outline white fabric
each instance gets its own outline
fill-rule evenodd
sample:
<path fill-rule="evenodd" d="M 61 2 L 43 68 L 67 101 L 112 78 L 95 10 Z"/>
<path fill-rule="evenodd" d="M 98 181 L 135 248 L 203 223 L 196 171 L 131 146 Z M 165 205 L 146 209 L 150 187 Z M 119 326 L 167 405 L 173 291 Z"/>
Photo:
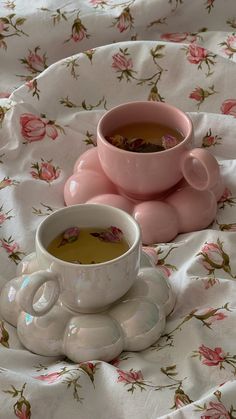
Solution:
<path fill-rule="evenodd" d="M 15 276 L 17 264 L 24 255 L 33 251 L 35 230 L 44 216 L 64 205 L 63 189 L 66 179 L 71 175 L 75 161 L 88 147 L 86 140 L 95 143 L 97 122 L 106 109 L 130 100 L 163 100 L 188 112 L 194 123 L 196 146 L 205 146 L 219 161 L 226 188 L 218 208 L 216 219 L 207 230 L 177 236 L 171 243 L 162 243 L 155 246 L 157 268 L 167 273 L 177 297 L 176 307 L 168 320 L 163 337 L 152 347 L 140 353 L 122 353 L 119 359 L 109 364 L 95 360 L 81 365 L 71 363 L 67 360 L 38 356 L 24 349 L 18 340 L 16 330 L 4 321 L 0 322 L 0 418 L 62 418 L 101 419 L 214 418 L 233 418 L 236 414 L 236 352 L 235 348 L 236 260 L 236 177 L 236 88 L 235 84 L 236 38 L 236 9 L 234 0 L 191 0 L 132 0 L 128 1 L 102 0 L 84 0 L 67 2 L 43 0 L 32 3 L 23 0 L 11 1 L 0 1 L 0 111 L 0 264 L 1 284 Z"/>

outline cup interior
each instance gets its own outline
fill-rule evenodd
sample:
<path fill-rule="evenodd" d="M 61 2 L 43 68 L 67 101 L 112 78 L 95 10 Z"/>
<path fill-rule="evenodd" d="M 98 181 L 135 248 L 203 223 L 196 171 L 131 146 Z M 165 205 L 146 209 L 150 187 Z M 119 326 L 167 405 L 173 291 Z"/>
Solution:
<path fill-rule="evenodd" d="M 124 236 L 128 243 L 129 247 L 127 252 L 120 256 L 121 257 L 132 251 L 140 242 L 140 229 L 136 221 L 128 214 L 122 210 L 107 205 L 97 204 L 80 204 L 69 207 L 66 207 L 54 212 L 45 219 L 39 226 L 36 233 L 36 241 L 37 245 L 43 253 L 48 253 L 47 248 L 51 241 L 58 235 L 67 229 L 75 226 L 83 228 L 93 227 L 102 228 L 106 228 L 111 226 L 115 226 L 122 230 Z M 71 263 L 67 262 L 60 260 L 64 263 Z M 55 258 L 51 255 L 52 258 Z"/>
<path fill-rule="evenodd" d="M 189 138 L 192 131 L 192 123 L 189 117 L 179 109 L 166 103 L 158 102 L 152 102 L 144 101 L 142 102 L 131 102 L 123 104 L 113 108 L 105 113 L 98 123 L 98 133 L 99 139 L 109 144 L 105 139 L 105 137 L 110 135 L 112 131 L 124 125 L 139 122 L 155 122 L 177 130 L 183 135 L 184 139 Z"/>

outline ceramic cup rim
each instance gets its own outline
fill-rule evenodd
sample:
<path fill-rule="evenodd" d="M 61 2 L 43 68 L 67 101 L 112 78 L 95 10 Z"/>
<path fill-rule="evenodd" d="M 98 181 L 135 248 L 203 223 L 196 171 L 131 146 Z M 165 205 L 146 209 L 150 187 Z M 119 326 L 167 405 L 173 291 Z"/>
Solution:
<path fill-rule="evenodd" d="M 118 262 L 128 257 L 140 245 L 141 241 L 141 230 L 139 225 L 134 218 L 123 210 L 103 204 L 92 204 L 86 203 L 84 204 L 78 204 L 65 207 L 59 209 L 55 211 L 51 214 L 46 217 L 39 225 L 36 231 L 35 241 L 36 243 L 36 249 L 38 248 L 42 254 L 48 258 L 50 258 L 52 262 L 56 262 L 59 266 L 68 267 L 72 268 L 76 270 L 81 268 L 86 269 L 94 269 L 101 268 L 108 265 L 112 265 L 113 263 Z M 46 249 L 42 242 L 42 238 L 43 230 L 47 224 L 51 222 L 54 217 L 58 217 L 58 214 L 63 214 L 70 211 L 75 211 L 85 206 L 94 209 L 94 213 L 96 213 L 96 208 L 98 207 L 107 211 L 113 212 L 119 214 L 124 217 L 129 221 L 129 224 L 132 224 L 135 229 L 135 239 L 132 244 L 126 252 L 119 256 L 113 259 L 104 262 L 91 264 L 76 264 L 71 262 L 65 261 L 54 256 Z"/>
<path fill-rule="evenodd" d="M 193 125 L 192 121 L 189 116 L 185 112 L 178 108 L 174 106 L 164 102 L 155 102 L 145 100 L 147 101 L 135 101 L 125 102 L 112 108 L 105 112 L 105 113 L 100 119 L 97 126 L 97 131 L 99 139 L 105 146 L 112 150 L 116 150 L 119 153 L 135 155 L 135 156 L 139 155 L 143 157 L 145 156 L 156 155 L 164 154 L 173 152 L 177 149 L 182 147 L 187 142 L 191 139 L 191 137 L 193 130 Z M 188 126 L 187 134 L 185 135 L 183 140 L 175 146 L 171 148 L 154 152 L 148 153 L 141 152 L 137 152 L 126 150 L 121 149 L 113 145 L 106 140 L 102 132 L 103 130 L 103 126 L 109 116 L 113 113 L 115 113 L 121 109 L 127 107 L 137 106 L 138 105 L 143 106 L 164 107 L 168 110 L 172 112 L 178 113 L 181 117 L 185 119 Z"/>

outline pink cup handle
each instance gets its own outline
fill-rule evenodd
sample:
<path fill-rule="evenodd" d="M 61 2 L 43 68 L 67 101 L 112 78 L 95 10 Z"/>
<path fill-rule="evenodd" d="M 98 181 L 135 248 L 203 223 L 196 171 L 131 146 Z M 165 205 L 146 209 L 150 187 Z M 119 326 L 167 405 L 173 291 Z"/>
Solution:
<path fill-rule="evenodd" d="M 210 189 L 214 187 L 218 181 L 220 176 L 219 166 L 216 159 L 207 151 L 200 148 L 196 148 L 191 150 L 186 151 L 183 157 L 181 164 L 182 172 L 185 179 L 189 185 L 198 190 L 205 190 Z"/>

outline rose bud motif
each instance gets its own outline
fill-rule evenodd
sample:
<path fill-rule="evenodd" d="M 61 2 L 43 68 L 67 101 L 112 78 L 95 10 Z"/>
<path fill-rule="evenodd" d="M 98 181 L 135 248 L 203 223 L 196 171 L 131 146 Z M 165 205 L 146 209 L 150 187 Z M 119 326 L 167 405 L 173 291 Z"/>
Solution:
<path fill-rule="evenodd" d="M 66 244 L 71 243 L 77 240 L 79 236 L 80 231 L 78 227 L 71 227 L 67 229 L 66 229 L 62 235 L 62 239 L 58 247 L 62 246 Z"/>
<path fill-rule="evenodd" d="M 98 232 L 90 233 L 93 236 L 99 238 L 99 240 L 106 242 L 119 242 L 122 240 L 123 236 L 123 235 L 122 231 L 118 228 L 114 226 L 112 226 L 99 233 Z"/>
<path fill-rule="evenodd" d="M 172 148 L 178 144 L 178 141 L 174 136 L 167 134 L 163 136 L 161 140 L 162 140 L 162 145 L 165 149 L 169 149 Z"/>

